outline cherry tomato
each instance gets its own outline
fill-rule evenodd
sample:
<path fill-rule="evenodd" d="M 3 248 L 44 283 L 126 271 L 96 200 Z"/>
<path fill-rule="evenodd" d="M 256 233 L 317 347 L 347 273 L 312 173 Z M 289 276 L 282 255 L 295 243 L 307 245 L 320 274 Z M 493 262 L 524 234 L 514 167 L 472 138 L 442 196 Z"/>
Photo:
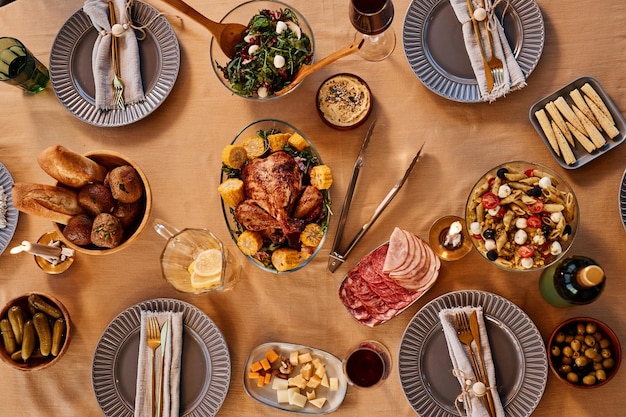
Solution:
<path fill-rule="evenodd" d="M 487 210 L 495 208 L 499 205 L 499 201 L 500 201 L 498 196 L 492 192 L 487 192 L 482 195 L 482 204 Z"/>
<path fill-rule="evenodd" d="M 535 215 L 531 216 L 527 219 L 527 226 L 533 228 L 538 228 L 542 227 L 543 223 L 540 217 Z"/>
<path fill-rule="evenodd" d="M 533 213 L 540 213 L 542 212 L 544 208 L 544 204 L 542 200 L 537 199 L 535 203 L 528 205 L 528 209 Z"/>
<path fill-rule="evenodd" d="M 524 174 L 528 177 L 530 177 L 534 176 L 534 171 L 533 169 L 529 169 L 525 171 L 524 170 Z"/>
<path fill-rule="evenodd" d="M 534 254 L 535 250 L 534 246 L 530 245 L 523 245 L 525 246 L 520 246 L 518 249 L 518 253 L 521 257 L 525 258 L 529 258 L 530 257 Z"/>
<path fill-rule="evenodd" d="M 505 207 L 500 207 L 496 215 L 497 218 L 503 218 L 507 210 Z"/>
<path fill-rule="evenodd" d="M 489 188 L 492 188 L 495 181 L 495 177 L 491 177 L 493 178 L 489 178 L 488 183 Z"/>

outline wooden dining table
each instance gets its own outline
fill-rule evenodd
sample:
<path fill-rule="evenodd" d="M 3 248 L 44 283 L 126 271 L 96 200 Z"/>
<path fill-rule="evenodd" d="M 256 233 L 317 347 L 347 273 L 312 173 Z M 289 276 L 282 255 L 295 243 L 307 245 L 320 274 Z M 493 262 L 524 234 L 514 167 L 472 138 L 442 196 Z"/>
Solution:
<path fill-rule="evenodd" d="M 0 416 L 103 416 L 92 386 L 92 363 L 97 343 L 110 322 L 125 309 L 147 299 L 170 298 L 188 302 L 206 314 L 222 332 L 230 353 L 231 377 L 227 394 L 217 415 L 227 417 L 288 415 L 252 399 L 244 390 L 245 361 L 253 348 L 268 341 L 308 345 L 342 358 L 355 343 L 371 339 L 384 343 L 391 353 L 392 373 L 381 386 L 368 390 L 349 386 L 344 400 L 333 416 L 412 416 L 417 414 L 405 396 L 398 370 L 398 353 L 405 329 L 415 314 L 431 300 L 455 290 L 481 290 L 502 296 L 521 308 L 537 326 L 544 343 L 557 324 L 572 317 L 593 317 L 607 323 L 626 344 L 626 279 L 624 213 L 619 210 L 619 193 L 626 164 L 626 147 L 617 146 L 576 170 L 561 168 L 528 119 L 532 104 L 581 76 L 595 76 L 620 110 L 626 111 L 626 5 L 620 0 L 591 3 L 581 0 L 536 0 L 543 16 L 545 40 L 538 64 L 527 80 L 527 86 L 491 103 L 469 103 L 447 99 L 431 91 L 414 75 L 403 49 L 403 22 L 411 0 L 394 0 L 395 15 L 392 27 L 398 41 L 391 56 L 380 62 L 366 61 L 353 54 L 310 76 L 288 96 L 267 102 L 251 101 L 231 94 L 214 75 L 209 52 L 210 32 L 161 0 L 147 0 L 167 17 L 179 40 L 181 56 L 179 73 L 171 93 L 155 111 L 137 122 L 122 127 L 97 127 L 78 119 L 61 104 L 51 85 L 34 96 L 9 85 L 0 85 L 0 159 L 16 182 L 54 183 L 36 162 L 37 154 L 50 145 L 60 144 L 81 153 L 102 149 L 117 151 L 133 159 L 147 175 L 153 196 L 151 219 L 160 218 L 180 228 L 207 228 L 217 235 L 242 265 L 241 276 L 231 291 L 196 295 L 178 292 L 161 276 L 160 255 L 166 242 L 148 225 L 130 247 L 107 256 L 76 255 L 74 264 L 63 274 L 50 276 L 37 267 L 32 255 L 3 253 L 0 257 L 0 306 L 20 295 L 34 291 L 53 295 L 65 305 L 71 317 L 72 333 L 69 348 L 56 364 L 41 371 L 23 372 L 0 363 Z M 556 170 L 572 186 L 580 207 L 580 225 L 568 254 L 594 258 L 607 273 L 606 289 L 594 304 L 560 309 L 545 302 L 538 291 L 539 272 L 507 272 L 493 265 L 474 250 L 459 261 L 443 261 L 436 284 L 400 315 L 372 329 L 351 318 L 338 296 L 338 286 L 350 267 L 386 240 L 397 226 L 426 240 L 433 221 L 445 215 L 463 216 L 469 191 L 481 175 L 498 164 L 518 160 L 538 162 Z M 327 239 L 316 257 L 305 268 L 289 274 L 273 274 L 260 270 L 239 252 L 224 222 L 219 193 L 221 151 L 249 122 L 270 117 L 293 124 L 309 137 L 333 173 L 332 212 Z M 345 132 L 326 126 L 316 113 L 315 94 L 323 79 L 342 71 L 358 75 L 368 83 L 375 99 L 370 120 L 377 120 L 346 225 L 345 239 L 357 232 L 407 166 L 419 146 L 424 145 L 422 155 L 405 186 L 334 274 L 326 269 L 346 188 L 368 124 Z M 51 47 L 60 28 L 84 3 L 79 0 L 18 0 L 0 8 L 0 35 L 19 38 L 43 64 L 49 65 Z M 624 416 L 621 394 L 626 383 L 626 371 L 623 366 L 612 381 L 598 389 L 573 389 L 550 374 L 533 416 Z M 288 1 L 308 19 L 314 33 L 317 60 L 352 42 L 353 29 L 348 18 L 348 0 Z M 53 228 L 49 220 L 22 213 L 9 247 L 34 240 Z M 240 2 L 235 0 L 187 0 L 197 10 L 217 21 Z"/>

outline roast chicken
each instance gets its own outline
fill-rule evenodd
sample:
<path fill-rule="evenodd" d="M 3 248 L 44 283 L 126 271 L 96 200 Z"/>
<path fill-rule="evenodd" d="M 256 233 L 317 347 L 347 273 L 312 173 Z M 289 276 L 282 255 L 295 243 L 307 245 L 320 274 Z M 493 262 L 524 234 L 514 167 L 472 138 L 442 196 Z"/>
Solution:
<path fill-rule="evenodd" d="M 277 151 L 264 158 L 256 158 L 248 161 L 241 171 L 241 179 L 244 184 L 245 200 L 236 207 L 235 214 L 236 220 L 247 229 L 275 235 L 278 230 L 282 236 L 290 240 L 290 236 L 300 233 L 303 229 L 306 221 L 311 221 L 320 215 L 323 205 L 323 198 L 319 191 L 303 184 L 303 173 L 294 157 L 283 151 Z"/>

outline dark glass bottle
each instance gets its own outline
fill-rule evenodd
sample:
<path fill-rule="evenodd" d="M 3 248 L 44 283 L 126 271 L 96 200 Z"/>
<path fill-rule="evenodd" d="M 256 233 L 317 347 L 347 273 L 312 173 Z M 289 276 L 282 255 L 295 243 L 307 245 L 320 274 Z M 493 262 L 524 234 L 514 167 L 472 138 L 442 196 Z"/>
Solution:
<path fill-rule="evenodd" d="M 588 304 L 596 300 L 604 289 L 606 278 L 603 270 L 595 261 L 590 258 L 582 256 L 572 256 L 558 262 L 546 269 L 542 274 L 539 281 L 539 286 L 542 297 L 551 304 L 557 307 L 567 307 Z"/>

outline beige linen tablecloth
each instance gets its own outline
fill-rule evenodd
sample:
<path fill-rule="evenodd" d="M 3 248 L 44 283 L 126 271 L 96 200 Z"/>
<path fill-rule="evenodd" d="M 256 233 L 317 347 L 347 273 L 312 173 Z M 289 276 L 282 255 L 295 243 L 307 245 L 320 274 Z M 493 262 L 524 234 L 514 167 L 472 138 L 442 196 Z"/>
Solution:
<path fill-rule="evenodd" d="M 7 249 L 0 257 L 0 305 L 21 294 L 35 290 L 52 294 L 64 303 L 73 319 L 73 336 L 67 353 L 54 367 L 34 373 L 19 372 L 0 363 L 1 397 L 0 416 L 102 416 L 91 385 L 91 363 L 97 342 L 109 322 L 125 308 L 149 298 L 170 297 L 190 302 L 208 314 L 222 330 L 231 352 L 232 374 L 229 392 L 218 415 L 225 417 L 274 416 L 278 412 L 246 396 L 242 384 L 245 359 L 252 348 L 263 342 L 279 341 L 311 345 L 341 357 L 356 341 L 378 339 L 390 348 L 393 362 L 391 377 L 380 387 L 371 391 L 349 389 L 344 402 L 333 417 L 393 416 L 410 417 L 416 414 L 405 399 L 397 371 L 397 354 L 402 334 L 413 315 L 428 301 L 451 290 L 480 289 L 504 296 L 522 308 L 534 320 L 545 340 L 558 322 L 574 316 L 592 316 L 609 323 L 626 344 L 625 279 L 624 246 L 626 234 L 620 219 L 617 197 L 626 158 L 626 147 L 619 146 L 598 160 L 572 172 L 559 167 L 527 119 L 532 103 L 581 75 L 596 76 L 621 110 L 625 112 L 626 8 L 621 0 L 610 0 L 594 5 L 582 0 L 538 0 L 545 20 L 546 40 L 540 63 L 528 79 L 528 86 L 492 104 L 464 104 L 443 99 L 424 87 L 410 70 L 402 49 L 402 24 L 410 0 L 396 0 L 393 27 L 399 40 L 395 52 L 385 61 L 371 64 L 351 55 L 308 78 L 293 94 L 271 103 L 256 104 L 231 95 L 212 74 L 209 53 L 210 32 L 184 16 L 182 23 L 171 15 L 179 13 L 158 0 L 149 3 L 167 13 L 181 44 L 182 55 L 179 79 L 165 103 L 144 120 L 122 128 L 96 128 L 77 119 L 61 105 L 50 87 L 36 96 L 26 95 L 11 85 L 0 85 L 0 159 L 17 181 L 53 183 L 37 165 L 36 156 L 45 147 L 59 143 L 80 152 L 108 148 L 128 155 L 144 169 L 153 190 L 153 215 L 182 227 L 208 227 L 235 251 L 223 220 L 218 193 L 220 151 L 242 127 L 259 118 L 274 117 L 294 124 L 312 139 L 325 162 L 332 167 L 335 181 L 331 192 L 336 216 L 323 249 L 308 267 L 290 275 L 273 276 L 262 272 L 240 256 L 245 270 L 235 288 L 227 293 L 195 296 L 178 293 L 161 277 L 159 258 L 165 240 L 147 228 L 132 246 L 116 254 L 102 257 L 78 256 L 70 270 L 61 276 L 44 275 L 29 254 L 10 255 Z M 443 264 L 437 284 L 403 314 L 376 328 L 366 328 L 349 317 L 336 294 L 342 276 L 354 262 L 387 239 L 396 225 L 425 238 L 433 221 L 442 215 L 462 215 L 467 194 L 480 175 L 498 163 L 519 159 L 541 162 L 555 168 L 572 184 L 580 203 L 581 224 L 571 253 L 591 256 L 605 268 L 608 278 L 606 290 L 596 304 L 564 310 L 551 307 L 538 296 L 538 273 L 519 274 L 502 272 L 473 251 L 461 261 Z M 325 77 L 343 71 L 357 74 L 368 82 L 375 97 L 373 115 L 378 121 L 354 201 L 345 236 L 354 234 L 402 172 L 418 146 L 426 142 L 422 158 L 404 188 L 336 273 L 326 272 L 327 259 L 352 167 L 367 126 L 346 133 L 325 126 L 315 113 L 314 94 Z M 49 64 L 49 53 L 57 31 L 84 1 L 18 0 L 0 9 L 1 35 L 18 37 L 43 62 Z M 572 390 L 549 374 L 546 391 L 533 417 L 623 415 L 622 394 L 626 373 L 623 368 L 612 383 L 596 391 Z M 345 1 L 327 0 L 314 1 L 290 0 L 305 15 L 315 31 L 318 59 L 350 42 L 352 32 Z M 11 247 L 24 240 L 34 240 L 52 228 L 49 221 L 22 214 Z M 235 0 L 194 0 L 191 5 L 217 20 L 239 2 Z"/>

